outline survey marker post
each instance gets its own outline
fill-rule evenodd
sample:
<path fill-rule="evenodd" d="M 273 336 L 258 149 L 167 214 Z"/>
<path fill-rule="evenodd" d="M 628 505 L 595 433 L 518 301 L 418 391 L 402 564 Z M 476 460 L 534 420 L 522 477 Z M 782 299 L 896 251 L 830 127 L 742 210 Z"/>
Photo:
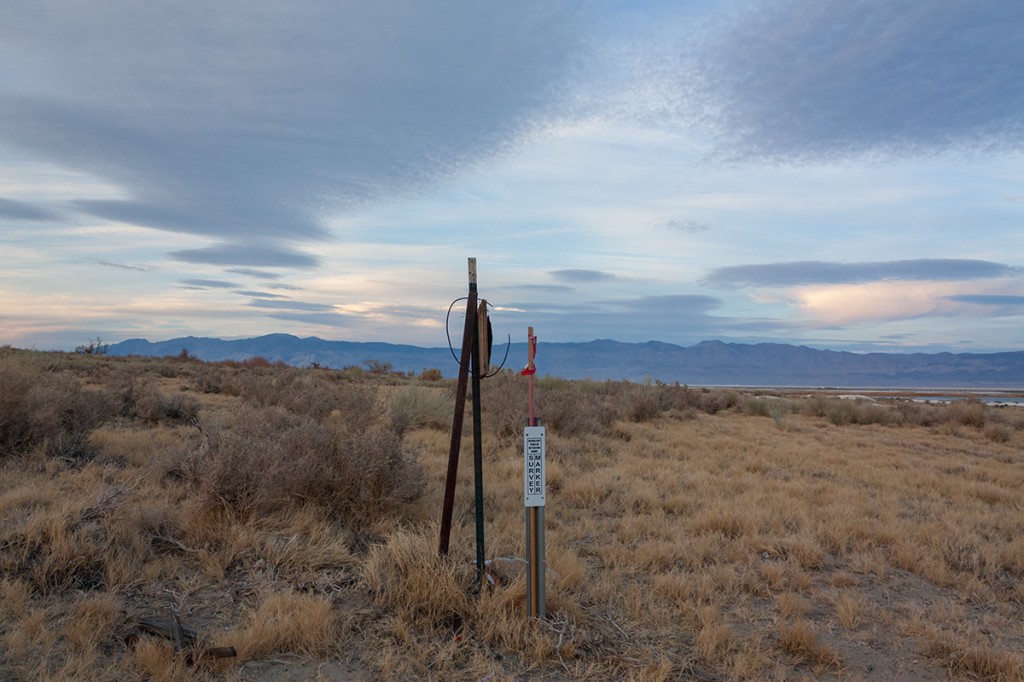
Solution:
<path fill-rule="evenodd" d="M 531 326 L 528 330 L 528 363 L 521 373 L 529 378 L 529 421 L 524 430 L 524 498 L 526 534 L 526 549 L 528 567 L 527 578 L 527 616 L 542 619 L 546 618 L 545 587 L 544 514 L 546 486 L 546 473 L 545 469 L 546 449 L 545 430 L 534 412 L 534 391 L 535 359 L 537 339 Z"/>

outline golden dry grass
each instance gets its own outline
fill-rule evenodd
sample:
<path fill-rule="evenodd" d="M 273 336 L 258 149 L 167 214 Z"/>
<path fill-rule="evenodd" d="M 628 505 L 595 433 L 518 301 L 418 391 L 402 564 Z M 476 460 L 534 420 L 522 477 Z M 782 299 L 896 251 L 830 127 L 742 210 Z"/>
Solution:
<path fill-rule="evenodd" d="M 450 557 L 435 557 L 449 435 L 440 415 L 452 405 L 448 382 L 362 373 L 31 353 L 6 349 L 0 352 L 0 392 L 10 410 L 0 468 L 0 679 L 247 679 L 274 660 L 305 670 L 339 662 L 370 679 L 909 679 L 1024 679 L 1024 538 L 1024 414 L 966 403 L 949 407 L 840 401 L 823 396 L 778 398 L 666 386 L 546 380 L 539 382 L 541 413 L 548 424 L 548 621 L 526 620 L 524 578 L 512 573 L 480 591 L 474 572 L 470 439 L 464 439 Z M 523 557 L 522 459 L 519 438 L 526 384 L 508 373 L 483 384 L 487 557 Z M 237 659 L 193 659 L 140 629 L 139 619 L 168 619 L 174 608 L 206 647 L 234 646 Z M 71 423 L 30 412 L 72 381 Z M 145 386 L 142 409 L 124 386 Z"/>

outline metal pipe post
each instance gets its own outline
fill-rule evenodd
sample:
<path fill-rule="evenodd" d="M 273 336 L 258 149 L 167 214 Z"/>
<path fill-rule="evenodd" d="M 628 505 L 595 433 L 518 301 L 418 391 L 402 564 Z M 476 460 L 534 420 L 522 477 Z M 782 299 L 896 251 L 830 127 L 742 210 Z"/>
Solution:
<path fill-rule="evenodd" d="M 482 453 L 482 411 L 480 391 L 481 381 L 480 335 L 479 318 L 474 314 L 474 323 L 472 361 L 472 408 L 473 430 L 473 453 L 474 475 L 476 543 L 476 561 L 478 582 L 482 586 L 485 579 L 484 514 L 483 478 Z"/>
<path fill-rule="evenodd" d="M 476 325 L 477 294 L 476 271 L 476 258 L 469 258 L 469 292 L 460 361 L 460 367 L 456 391 L 448 465 L 447 469 L 439 541 L 439 555 L 448 555 L 449 548 L 455 491 L 464 418 L 465 405 L 471 353 Z"/>

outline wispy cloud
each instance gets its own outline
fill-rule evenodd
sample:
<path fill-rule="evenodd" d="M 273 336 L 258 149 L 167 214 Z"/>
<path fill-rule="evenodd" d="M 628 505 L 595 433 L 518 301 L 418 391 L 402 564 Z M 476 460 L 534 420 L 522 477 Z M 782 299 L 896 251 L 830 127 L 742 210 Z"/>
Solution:
<path fill-rule="evenodd" d="M 965 259 L 917 259 L 910 260 L 868 263 L 847 263 L 816 261 L 806 261 L 721 267 L 711 271 L 702 281 L 708 286 L 729 287 L 784 287 L 815 284 L 837 284 L 860 283 L 883 280 L 926 281 L 954 281 L 1015 276 L 1022 268 L 988 261 Z"/>
<path fill-rule="evenodd" d="M 564 269 L 549 272 L 552 277 L 558 280 L 574 283 L 586 283 L 603 282 L 615 280 L 616 276 L 610 273 L 596 270 L 582 269 Z"/>
<path fill-rule="evenodd" d="M 105 260 L 95 259 L 91 262 L 108 267 L 141 272 L 150 272 L 153 268 L 146 266 L 134 265 L 117 263 Z"/>
<path fill-rule="evenodd" d="M 275 280 L 280 279 L 281 275 L 277 273 L 270 272 L 249 268 L 226 268 L 224 272 L 268 280 Z"/>
<path fill-rule="evenodd" d="M 169 254 L 174 259 L 190 263 L 209 264 L 253 265 L 268 267 L 283 267 L 306 268 L 318 265 L 319 259 L 291 248 L 282 241 L 265 241 L 260 244 L 245 244 L 237 242 L 229 242 L 216 246 L 202 248 L 173 251 Z"/>
<path fill-rule="evenodd" d="M 289 297 L 283 295 L 264 292 L 248 290 L 239 290 L 234 293 L 248 297 L 270 299 L 285 299 Z"/>
<path fill-rule="evenodd" d="M 204 289 L 223 289 L 232 288 L 236 286 L 234 283 L 221 280 L 205 279 L 183 279 L 178 281 L 189 288 Z"/>
<path fill-rule="evenodd" d="M 52 221 L 58 219 L 58 214 L 50 210 L 31 204 L 8 199 L 0 198 L 0 218 L 38 222 Z"/>
<path fill-rule="evenodd" d="M 548 95 L 586 29 L 571 7 L 540 1 L 501 5 L 460 2 L 317 3 L 223 2 L 215 4 L 186 0 L 144 10 L 126 0 L 114 0 L 97 7 L 65 4 L 52 11 L 31 3 L 7 5 L 0 12 L 0 79 L 30 86 L 0 91 L 0 141 L 40 160 L 91 171 L 123 188 L 126 199 L 82 199 L 70 205 L 79 212 L 157 229 L 223 239 L 226 246 L 174 252 L 175 257 L 189 262 L 252 266 L 310 267 L 317 259 L 297 252 L 292 243 L 326 238 L 323 220 L 331 213 L 420 190 L 503 151 L 529 128 L 531 117 L 550 103 Z M 264 242 L 260 250 L 246 247 L 253 236 Z M 8 210 L 33 215 L 25 207 L 8 205 Z"/>
<path fill-rule="evenodd" d="M 500 318 L 501 323 L 514 328 L 520 324 L 534 325 L 540 333 L 551 333 L 546 330 L 559 330 L 565 335 L 564 320 L 571 320 L 572 336 L 551 340 L 588 340 L 598 338 L 612 338 L 622 341 L 644 341 L 656 339 L 685 343 L 699 341 L 713 329 L 720 335 L 731 320 L 710 315 L 723 303 L 719 298 L 702 295 L 657 295 L 606 300 L 583 305 L 556 301 L 512 303 Z"/>
<path fill-rule="evenodd" d="M 677 218 L 654 224 L 656 228 L 670 231 L 694 234 L 707 231 L 711 229 L 711 225 L 704 221 L 697 220 L 686 218 Z"/>
<path fill-rule="evenodd" d="M 249 306 L 259 308 L 289 310 L 295 310 L 315 312 L 320 312 L 335 311 L 334 307 L 330 305 L 308 302 L 290 300 L 264 299 L 255 299 L 248 303 Z"/>
<path fill-rule="evenodd" d="M 290 312 L 276 311 L 267 313 L 268 317 L 294 323 L 330 329 L 347 328 L 352 327 L 354 322 L 353 317 L 335 312 Z"/>
<path fill-rule="evenodd" d="M 962 294 L 945 297 L 951 301 L 986 306 L 1008 306 L 1019 307 L 1024 306 L 1024 295 L 971 294 Z"/>
<path fill-rule="evenodd" d="M 1024 22 L 1024 4 L 1017 2 L 974 2 L 970 0 L 935 0 L 925 3 L 902 0 L 794 0 L 756 4 L 706 41 L 706 47 L 692 63 L 697 80 L 684 76 L 690 95 L 706 107 L 733 156 L 796 159 L 868 152 L 915 153 L 961 148 L 983 151 L 994 145 L 1004 149 L 1024 150 L 1024 121 L 1019 114 L 1024 97 L 1024 45 L 1019 31 Z"/>
<path fill-rule="evenodd" d="M 573 291 L 573 288 L 567 285 L 547 284 L 520 284 L 507 287 L 509 289 L 531 291 L 554 294 L 567 293 Z"/>

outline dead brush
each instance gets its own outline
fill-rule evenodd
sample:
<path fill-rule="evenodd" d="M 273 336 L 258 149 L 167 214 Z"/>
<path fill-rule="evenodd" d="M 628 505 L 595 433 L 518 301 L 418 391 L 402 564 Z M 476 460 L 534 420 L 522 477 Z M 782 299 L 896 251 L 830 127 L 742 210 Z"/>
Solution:
<path fill-rule="evenodd" d="M 257 607 L 249 612 L 246 624 L 230 633 L 224 635 L 223 639 L 234 643 L 241 661 L 282 653 L 288 653 L 318 656 L 330 654 L 343 645 L 345 634 L 340 628 L 339 615 L 326 597 L 288 591 L 270 593 L 264 597 Z"/>
<path fill-rule="evenodd" d="M 788 624 L 781 625 L 778 629 L 777 646 L 784 652 L 794 656 L 799 659 L 818 665 L 829 666 L 838 666 L 841 662 L 839 655 L 832 649 L 820 643 L 814 628 L 808 621 L 801 619 Z"/>
<path fill-rule="evenodd" d="M 867 428 L 834 426 L 825 415 L 831 399 L 786 414 L 787 429 L 739 413 L 737 392 L 656 385 L 640 387 L 659 411 L 648 421 L 633 421 L 633 383 L 539 381 L 539 412 L 549 429 L 548 622 L 526 620 L 523 580 L 514 575 L 480 592 L 471 560 L 471 474 L 460 469 L 452 559 L 438 560 L 436 524 L 448 444 L 445 431 L 411 425 L 400 436 L 386 408 L 408 379 L 335 372 L 217 365 L 230 389 L 200 396 L 199 427 L 124 415 L 89 433 L 90 460 L 46 457 L 42 440 L 0 459 L 0 678 L 19 679 L 243 679 L 274 658 L 315 671 L 323 661 L 345 661 L 368 679 L 787 679 L 874 676 L 897 665 L 917 679 L 931 679 L 940 663 L 953 677 L 1020 680 L 1019 627 L 1024 545 L 1018 538 L 1020 491 L 1024 484 L 1016 429 L 1005 444 L 969 424 L 943 419 L 944 406 L 923 406 L 921 419 L 889 402 L 876 405 L 899 414 L 888 423 L 868 418 Z M 522 556 L 522 429 L 526 385 L 511 375 L 483 383 L 488 556 Z M 37 366 L 28 354 L 2 370 L 31 377 L 0 398 L 17 415 L 37 377 L 103 384 L 121 373 L 170 393 L 208 366 L 185 362 L 56 357 Z M 165 639 L 137 633 L 133 617 L 164 615 L 168 591 L 188 597 L 188 624 L 216 644 L 233 644 L 254 667 L 189 660 Z M 1013 412 L 987 412 L 985 425 L 1015 425 Z M 921 427 L 934 418 L 960 435 Z M 450 400 L 445 385 L 425 387 Z"/>
<path fill-rule="evenodd" d="M 398 389 L 390 399 L 390 418 L 392 427 L 400 437 L 413 428 L 428 428 L 443 429 L 451 423 L 454 402 L 443 390 L 417 385 L 409 385 Z"/>
<path fill-rule="evenodd" d="M 0 367 L 0 455 L 26 453 L 37 447 L 42 447 L 48 456 L 70 459 L 79 459 L 89 454 L 88 444 L 89 434 L 98 426 L 113 415 L 113 405 L 107 393 L 92 389 L 83 389 L 76 379 L 68 375 L 45 372 L 37 365 L 16 366 L 9 357 Z"/>
<path fill-rule="evenodd" d="M 472 611 L 471 593 L 476 569 L 466 564 L 437 557 L 435 533 L 400 531 L 393 534 L 383 544 L 372 547 L 363 566 L 362 579 L 378 603 L 423 631 L 435 631 L 442 628 L 454 634 L 458 632 Z"/>
<path fill-rule="evenodd" d="M 197 466 L 199 491 L 209 506 L 221 506 L 245 514 L 264 514 L 300 503 L 312 502 L 329 510 L 353 526 L 370 522 L 415 499 L 421 492 L 424 484 L 422 470 L 404 454 L 398 434 L 380 427 L 367 428 L 364 432 L 339 437 L 329 428 L 278 407 L 257 408 L 242 407 L 224 423 L 209 426 L 210 442 L 209 450 Z"/>

